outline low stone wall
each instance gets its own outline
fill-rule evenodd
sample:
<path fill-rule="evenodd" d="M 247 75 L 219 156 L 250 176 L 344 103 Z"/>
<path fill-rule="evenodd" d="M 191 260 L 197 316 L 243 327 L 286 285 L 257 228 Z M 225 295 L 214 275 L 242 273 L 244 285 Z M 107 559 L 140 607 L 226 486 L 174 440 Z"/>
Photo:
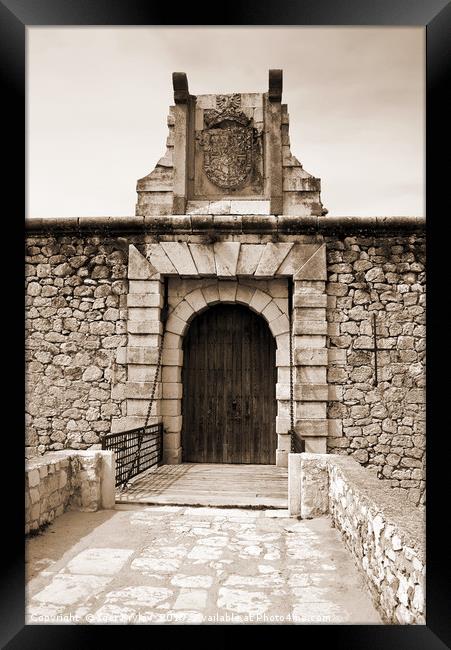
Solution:
<path fill-rule="evenodd" d="M 363 468 L 352 458 L 329 454 L 289 454 L 289 507 L 291 515 L 307 518 L 330 514 L 333 524 L 340 532 L 363 575 L 376 607 L 385 623 L 398 624 L 425 624 L 425 551 L 424 547 L 425 533 L 424 509 L 413 506 L 408 498 L 395 493 L 386 483 L 377 478 L 375 471 Z"/>
<path fill-rule="evenodd" d="M 26 461 L 25 484 L 25 497 L 26 513 L 25 530 L 26 534 L 39 529 L 67 510 L 94 511 L 103 508 L 114 508 L 115 498 L 115 465 L 113 451 L 89 451 L 65 450 L 51 453 Z"/>

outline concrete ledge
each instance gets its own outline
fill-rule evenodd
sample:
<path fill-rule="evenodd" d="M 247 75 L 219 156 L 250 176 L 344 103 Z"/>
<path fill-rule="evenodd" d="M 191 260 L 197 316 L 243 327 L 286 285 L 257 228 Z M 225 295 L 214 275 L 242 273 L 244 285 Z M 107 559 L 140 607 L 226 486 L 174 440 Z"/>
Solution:
<path fill-rule="evenodd" d="M 350 232 L 372 232 L 376 231 L 401 232 L 425 229 L 426 221 L 424 217 L 410 216 L 363 216 L 359 217 L 335 216 L 320 217 L 316 216 L 260 215 L 239 215 L 232 219 L 229 215 L 200 215 L 160 215 L 150 216 L 84 217 L 29 218 L 25 222 L 26 233 L 61 233 L 80 234 L 90 232 L 103 232 L 112 234 L 122 232 L 138 233 L 185 234 L 204 232 L 211 230 L 216 232 L 255 233 L 282 233 L 291 234 L 314 233 L 326 235 L 337 231 Z"/>

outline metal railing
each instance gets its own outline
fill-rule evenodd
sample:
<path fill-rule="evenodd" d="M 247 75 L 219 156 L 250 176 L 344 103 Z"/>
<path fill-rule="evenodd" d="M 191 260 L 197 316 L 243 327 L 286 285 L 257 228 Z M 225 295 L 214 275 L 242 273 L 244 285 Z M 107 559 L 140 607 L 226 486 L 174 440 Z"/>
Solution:
<path fill-rule="evenodd" d="M 152 467 L 157 466 L 161 463 L 162 457 L 162 446 L 163 424 L 159 423 L 121 432 L 106 435 L 102 440 L 102 449 L 114 451 L 116 464 L 115 483 L 116 487 L 127 483 L 131 478 Z"/>
<path fill-rule="evenodd" d="M 296 431 L 292 430 L 290 430 L 291 440 L 291 453 L 300 453 L 305 452 L 305 441 L 298 435 Z"/>

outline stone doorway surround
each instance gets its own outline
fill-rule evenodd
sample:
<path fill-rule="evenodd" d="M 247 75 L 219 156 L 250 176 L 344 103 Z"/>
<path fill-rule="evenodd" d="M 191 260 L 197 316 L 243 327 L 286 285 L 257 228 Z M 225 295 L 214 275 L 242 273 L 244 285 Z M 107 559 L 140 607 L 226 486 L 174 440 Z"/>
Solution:
<path fill-rule="evenodd" d="M 293 347 L 295 418 L 296 431 L 306 439 L 306 452 L 325 453 L 328 424 L 326 412 L 329 397 L 327 383 L 326 248 L 321 238 L 314 243 L 300 243 L 292 241 L 251 244 L 233 241 L 222 241 L 204 244 L 175 241 L 163 241 L 142 245 L 142 253 L 130 243 L 128 268 L 129 292 L 127 297 L 128 317 L 128 346 L 118 351 L 118 357 L 127 367 L 127 381 L 112 385 L 112 398 L 126 401 L 126 416 L 112 419 L 112 431 L 117 432 L 140 426 L 144 423 L 163 330 L 160 314 L 163 303 L 164 277 L 169 276 L 169 315 L 166 325 L 161 377 L 152 411 L 152 422 L 164 421 L 163 461 L 169 464 L 179 464 L 182 459 L 181 438 L 182 418 L 181 414 L 183 353 L 182 346 L 183 337 L 195 315 L 220 302 L 246 305 L 266 319 L 277 344 L 276 358 L 277 372 L 276 396 L 278 404 L 276 431 L 278 436 L 277 465 L 286 466 L 290 446 L 289 425 L 289 358 L 288 277 L 293 279 Z"/>

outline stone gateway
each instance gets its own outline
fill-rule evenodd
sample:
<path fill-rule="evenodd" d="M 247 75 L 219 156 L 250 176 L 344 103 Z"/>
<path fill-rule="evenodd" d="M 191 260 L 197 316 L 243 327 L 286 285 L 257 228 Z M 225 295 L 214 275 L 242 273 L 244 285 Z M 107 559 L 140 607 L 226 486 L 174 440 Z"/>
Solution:
<path fill-rule="evenodd" d="M 151 422 L 163 425 L 163 462 L 248 463 L 287 465 L 293 430 L 304 441 L 306 452 L 350 455 L 396 490 L 406 493 L 415 505 L 424 502 L 425 398 L 425 257 L 424 220 L 416 217 L 332 217 L 322 205 L 320 180 L 305 170 L 290 148 L 288 109 L 282 102 L 282 71 L 270 70 L 267 92 L 191 95 L 185 73 L 173 74 L 174 105 L 169 108 L 166 150 L 152 171 L 137 182 L 136 215 L 127 217 L 36 219 L 27 220 L 26 282 L 27 286 L 27 382 L 26 413 L 28 457 L 64 449 L 99 449 L 103 435 L 138 428 L 145 424 L 153 382 L 158 370 Z"/>

